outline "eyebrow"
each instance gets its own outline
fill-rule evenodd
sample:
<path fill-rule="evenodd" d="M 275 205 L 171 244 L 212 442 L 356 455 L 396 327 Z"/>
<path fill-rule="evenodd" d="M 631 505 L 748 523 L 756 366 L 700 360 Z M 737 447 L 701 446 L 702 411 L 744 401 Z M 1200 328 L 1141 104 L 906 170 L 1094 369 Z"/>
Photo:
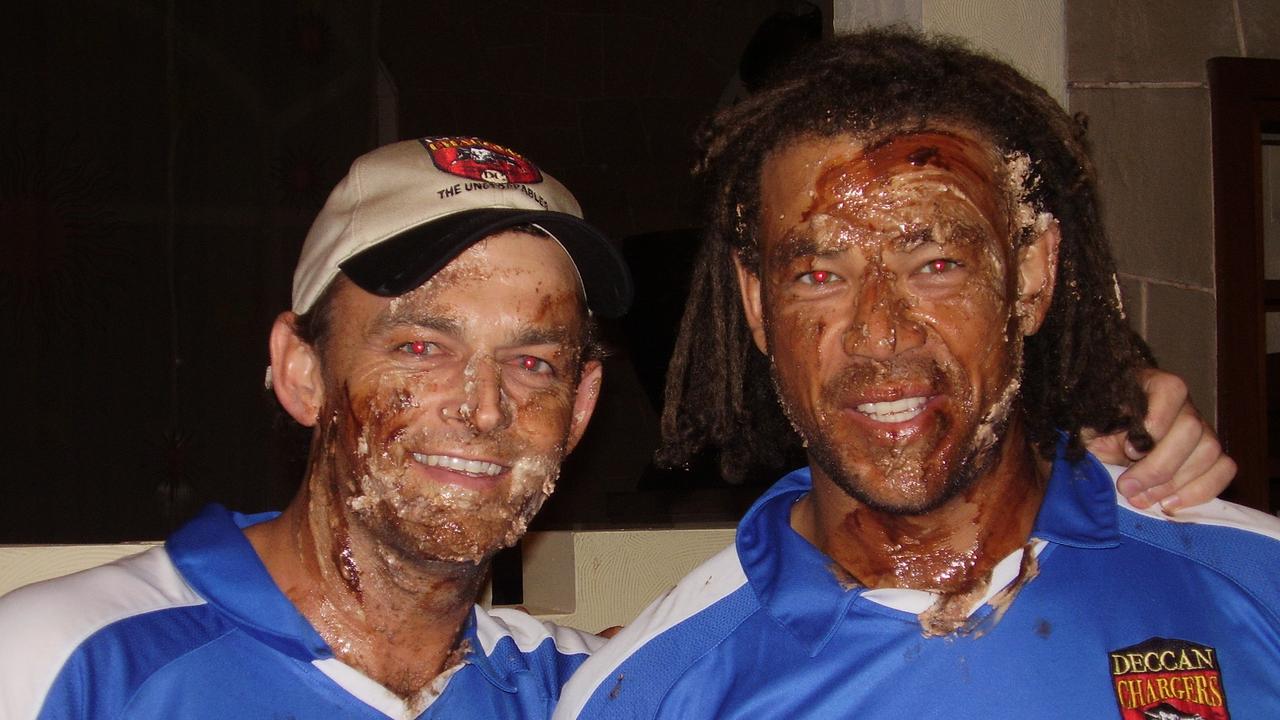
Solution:
<path fill-rule="evenodd" d="M 444 316 L 424 314 L 415 312 L 411 309 L 389 309 L 378 318 L 374 327 L 378 331 L 386 331 L 397 327 L 408 326 L 434 330 L 447 334 L 462 335 L 462 323 L 454 318 Z"/>
<path fill-rule="evenodd" d="M 376 331 L 385 331 L 404 326 L 433 330 L 457 337 L 465 335 L 463 323 L 456 318 L 445 316 L 415 313 L 411 310 L 387 311 L 376 323 Z M 568 328 L 562 326 L 550 327 L 540 327 L 522 324 L 509 344 L 515 346 L 551 344 L 569 346 L 576 344 L 577 338 Z"/>
<path fill-rule="evenodd" d="M 808 231 L 802 230 L 789 233 L 770 255 L 775 262 L 786 264 L 802 258 L 813 257 L 818 258 L 836 256 L 847 250 L 840 248 L 827 249 L 823 247 Z M 942 246 L 948 245 L 947 238 L 939 239 L 934 232 L 934 227 L 932 225 L 908 230 L 904 233 L 898 234 L 893 243 L 897 252 L 911 252 L 925 244 L 932 243 Z"/>
<path fill-rule="evenodd" d="M 776 262 L 786 264 L 802 258 L 811 257 L 822 257 L 836 255 L 844 251 L 837 249 L 828 249 L 821 247 L 816 239 L 808 231 L 794 231 L 783 237 L 779 245 L 775 247 L 768 255 Z"/>
<path fill-rule="evenodd" d="M 938 237 L 934 230 L 934 225 L 915 229 L 900 235 L 896 241 L 897 249 L 901 252 L 912 252 L 923 245 L 932 243 L 941 246 L 947 245 L 947 239 Z"/>
<path fill-rule="evenodd" d="M 517 346 L 550 344 L 568 346 L 576 344 L 574 335 L 564 326 L 546 327 L 523 326 L 513 340 L 512 344 Z"/>

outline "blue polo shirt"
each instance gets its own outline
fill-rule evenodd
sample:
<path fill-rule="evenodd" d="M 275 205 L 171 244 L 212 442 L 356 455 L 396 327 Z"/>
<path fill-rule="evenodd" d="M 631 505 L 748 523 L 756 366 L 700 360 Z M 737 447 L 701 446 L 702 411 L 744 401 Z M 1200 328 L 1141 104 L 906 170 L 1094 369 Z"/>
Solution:
<path fill-rule="evenodd" d="M 35 718 L 547 718 L 564 681 L 600 642 L 595 637 L 540 622 L 521 612 L 474 609 L 464 632 L 469 652 L 463 661 L 414 698 L 404 700 L 337 658 L 318 633 L 279 590 L 240 529 L 272 515 L 242 516 L 213 505 L 159 547 L 119 562 L 19 589 L 0 599 L 0 716 L 8 720 Z"/>
<path fill-rule="evenodd" d="M 740 524 L 735 544 L 699 567 L 590 659 L 565 688 L 555 718 L 1043 718 L 1269 718 L 1280 718 L 1280 519 L 1219 501 L 1169 517 L 1128 507 L 1115 493 L 1112 474 L 1091 457 L 1074 464 L 1058 458 L 1029 544 L 997 565 L 987 595 L 972 602 L 965 630 L 942 636 L 924 636 L 918 616 L 936 600 L 932 593 L 908 590 L 867 590 L 834 571 L 834 562 L 794 532 L 789 522 L 792 505 L 812 488 L 807 469 L 787 475 L 754 505 Z M 1019 580 L 1022 586 L 1009 604 L 997 593 Z"/>

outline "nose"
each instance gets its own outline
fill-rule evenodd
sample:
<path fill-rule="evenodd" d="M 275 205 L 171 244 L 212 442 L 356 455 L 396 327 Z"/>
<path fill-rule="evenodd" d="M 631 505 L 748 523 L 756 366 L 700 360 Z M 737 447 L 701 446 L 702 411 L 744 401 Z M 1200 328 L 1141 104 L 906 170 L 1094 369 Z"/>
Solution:
<path fill-rule="evenodd" d="M 464 387 L 466 400 L 462 417 L 475 433 L 481 434 L 505 427 L 510 421 L 511 414 L 505 394 L 502 389 L 501 367 L 492 357 L 485 357 L 470 364 L 471 370 L 466 378 Z"/>
<path fill-rule="evenodd" d="M 849 355 L 857 355 L 883 360 L 921 345 L 924 341 L 924 329 L 909 317 L 910 304 L 898 291 L 895 276 L 881 268 L 869 267 L 861 285 L 854 297 L 853 321 L 843 338 L 843 349 Z"/>

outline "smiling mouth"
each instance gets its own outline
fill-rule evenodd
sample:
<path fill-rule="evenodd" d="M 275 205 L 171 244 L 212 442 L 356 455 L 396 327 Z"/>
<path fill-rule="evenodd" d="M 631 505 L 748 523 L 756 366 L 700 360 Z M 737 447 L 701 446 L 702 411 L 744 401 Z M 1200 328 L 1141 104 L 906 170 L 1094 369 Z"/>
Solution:
<path fill-rule="evenodd" d="M 492 477 L 501 474 L 506 468 L 498 464 L 486 461 L 469 459 L 446 455 L 413 453 L 413 457 L 416 462 L 431 467 L 438 467 L 460 473 L 481 477 Z"/>
<path fill-rule="evenodd" d="M 864 403 L 856 405 L 856 410 L 876 422 L 883 423 L 896 423 L 908 421 L 916 417 L 922 413 L 928 401 L 928 396 L 915 396 L 891 401 Z"/>

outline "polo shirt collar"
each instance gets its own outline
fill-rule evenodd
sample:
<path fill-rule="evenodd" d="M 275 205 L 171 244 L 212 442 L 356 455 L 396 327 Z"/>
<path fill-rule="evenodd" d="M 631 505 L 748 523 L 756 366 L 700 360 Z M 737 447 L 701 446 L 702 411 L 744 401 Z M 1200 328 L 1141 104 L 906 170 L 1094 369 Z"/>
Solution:
<path fill-rule="evenodd" d="M 751 507 L 740 523 L 735 541 L 738 555 L 750 585 L 766 611 L 812 652 L 816 652 L 835 629 L 851 603 L 860 593 L 846 589 L 838 579 L 834 560 L 821 552 L 791 528 L 790 521 L 792 506 L 812 489 L 809 468 L 803 468 L 784 476 Z"/>
<path fill-rule="evenodd" d="M 282 653 L 306 662 L 333 657 L 332 652 L 321 636 L 278 588 L 243 532 L 243 528 L 276 517 L 278 513 L 247 515 L 231 512 L 215 504 L 207 507 L 166 541 L 166 549 L 172 561 L 188 584 L 211 605 L 215 607 L 245 632 Z"/>
<path fill-rule="evenodd" d="M 791 506 L 811 490 L 812 482 L 808 467 L 786 474 L 755 503 L 740 522 L 735 545 L 749 583 L 765 610 L 812 652 L 816 654 L 839 627 L 839 623 L 867 589 L 841 581 L 835 561 L 818 550 L 790 527 Z M 1114 485 L 1106 469 L 1090 455 L 1075 463 L 1064 459 L 1060 445 L 1032 535 L 1051 543 L 1086 548 L 1106 548 L 1118 544 L 1117 509 Z"/>
<path fill-rule="evenodd" d="M 244 534 L 242 529 L 278 516 L 276 512 L 247 515 L 231 512 L 220 505 L 212 504 L 166 540 L 166 551 L 186 582 L 202 597 L 246 633 L 280 652 L 305 662 L 334 658 L 332 650 L 309 622 L 279 589 Z M 472 650 L 463 662 L 476 667 L 492 685 L 510 694 L 517 691 L 512 669 L 498 666 L 485 652 L 477 632 L 477 623 L 493 623 L 493 619 L 473 608 L 463 633 Z"/>
<path fill-rule="evenodd" d="M 1114 547 L 1119 543 L 1118 508 L 1115 486 L 1110 474 L 1096 458 L 1087 454 L 1078 462 L 1071 462 L 1063 456 L 1065 444 L 1060 442 L 1044 499 L 1032 532 L 1033 536 L 1053 543 L 1082 548 L 1099 548 Z"/>
<path fill-rule="evenodd" d="M 480 638 L 481 630 L 480 626 L 484 625 L 484 635 L 491 637 L 506 635 L 504 629 L 487 613 L 477 607 L 473 609 L 471 616 L 463 633 L 470 646 L 470 652 L 464 661 L 475 667 L 487 681 L 497 688 L 508 693 L 515 693 L 519 689 L 513 676 L 518 669 L 509 659 L 508 655 L 499 648 L 494 651 L 492 655 L 487 654 Z"/>

